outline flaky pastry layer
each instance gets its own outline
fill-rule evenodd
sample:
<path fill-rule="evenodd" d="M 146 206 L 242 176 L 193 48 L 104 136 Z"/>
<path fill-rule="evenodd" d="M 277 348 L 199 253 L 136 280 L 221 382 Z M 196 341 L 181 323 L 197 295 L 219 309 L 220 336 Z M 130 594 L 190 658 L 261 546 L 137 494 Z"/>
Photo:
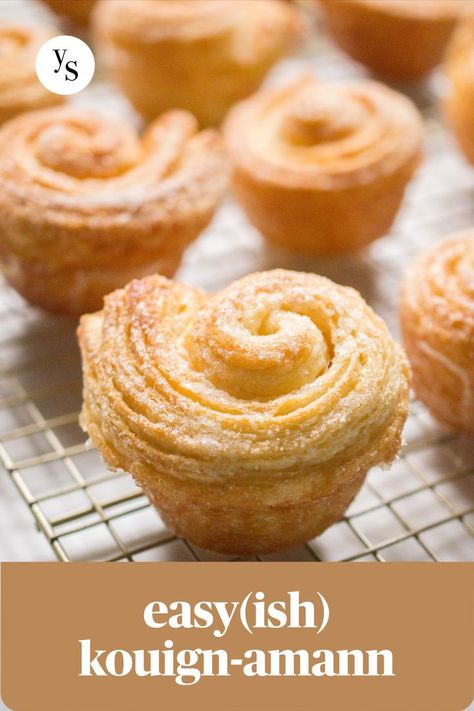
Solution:
<path fill-rule="evenodd" d="M 155 121 L 141 138 L 125 123 L 97 113 L 73 108 L 61 108 L 29 113 L 8 122 L 0 132 L 0 265 L 9 282 L 29 300 L 49 310 L 74 315 L 101 308 L 104 294 L 127 283 L 132 278 L 158 271 L 170 277 L 178 266 L 185 248 L 208 223 L 227 185 L 228 167 L 220 137 L 212 129 L 198 134 L 196 120 L 186 112 L 169 112 Z"/>
<path fill-rule="evenodd" d="M 317 275 L 278 270 L 250 275 L 214 295 L 154 275 L 135 282 L 107 297 L 102 312 L 82 317 L 78 333 L 83 358 L 84 400 L 81 422 L 111 468 L 128 470 L 156 505 L 169 527 L 204 548 L 240 554 L 275 550 L 314 537 L 341 516 L 360 487 L 370 466 L 391 462 L 400 447 L 400 435 L 407 413 L 408 365 L 401 349 L 392 339 L 386 327 L 354 289 L 339 286 Z"/>
<path fill-rule="evenodd" d="M 36 55 L 42 45 L 57 33 L 54 29 L 36 26 L 2 23 L 0 27 L 0 124 L 21 113 L 61 103 L 64 98 L 47 90 L 40 82 L 36 75 L 35 66 Z"/>
<path fill-rule="evenodd" d="M 319 83 L 309 76 L 304 76 L 283 88 L 261 91 L 234 107 L 224 124 L 224 136 L 235 165 L 233 185 L 235 193 L 252 223 L 271 241 L 289 249 L 318 254 L 349 252 L 362 247 L 387 232 L 398 210 L 406 185 L 420 161 L 422 148 L 422 124 L 418 112 L 408 99 L 380 84 L 368 81 L 356 81 L 345 83 Z"/>
<path fill-rule="evenodd" d="M 418 396 L 441 422 L 457 430 L 474 434 L 474 234 L 470 232 L 447 239 L 415 260 L 404 281 L 401 303 L 401 323 L 405 347 L 413 370 L 413 385 Z"/>
<path fill-rule="evenodd" d="M 120 86 L 138 111 L 148 118 L 153 118 L 162 111 L 171 108 L 183 108 L 191 111 L 202 125 L 214 125 L 219 123 L 231 105 L 257 88 L 272 65 L 292 48 L 302 31 L 300 16 L 294 6 L 279 0 L 226 0 L 220 3 L 213 0 L 160 0 L 127 0 L 119 2 L 101 2 L 95 16 L 96 31 L 105 48 L 109 63 Z"/>

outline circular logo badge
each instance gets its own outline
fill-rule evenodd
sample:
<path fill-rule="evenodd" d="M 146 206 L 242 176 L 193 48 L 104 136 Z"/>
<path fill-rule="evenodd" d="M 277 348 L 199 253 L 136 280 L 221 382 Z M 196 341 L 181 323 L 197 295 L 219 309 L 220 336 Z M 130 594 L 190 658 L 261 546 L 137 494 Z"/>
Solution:
<path fill-rule="evenodd" d="M 88 45 L 79 38 L 68 35 L 61 35 L 52 38 L 45 42 L 37 53 L 35 66 L 38 79 L 45 88 L 54 94 L 69 95 L 81 92 L 90 82 L 95 72 L 95 62 L 93 54 Z"/>

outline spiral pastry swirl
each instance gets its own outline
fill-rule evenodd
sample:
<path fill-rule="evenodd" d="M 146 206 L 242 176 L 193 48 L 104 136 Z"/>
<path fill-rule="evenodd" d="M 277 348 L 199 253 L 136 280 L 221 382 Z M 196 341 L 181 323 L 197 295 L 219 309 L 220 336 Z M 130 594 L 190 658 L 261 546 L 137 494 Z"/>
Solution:
<path fill-rule="evenodd" d="M 165 109 L 178 107 L 191 111 L 203 125 L 214 125 L 219 123 L 231 105 L 256 89 L 274 63 L 291 49 L 303 30 L 301 20 L 297 10 L 288 3 L 277 0 L 227 0 L 223 3 L 212 0 L 121 0 L 114 2 L 100 2 L 95 15 L 95 27 L 117 81 L 134 106 L 147 118 L 152 118 Z"/>
<path fill-rule="evenodd" d="M 35 70 L 35 61 L 36 55 L 41 46 L 49 39 L 54 36 L 55 32 L 49 28 L 24 26 L 16 24 L 1 24 L 0 29 L 0 124 L 17 115 L 26 111 L 38 109 L 63 102 L 63 98 L 46 90 L 38 80 Z"/>
<path fill-rule="evenodd" d="M 407 414 L 408 367 L 405 357 L 385 326 L 354 289 L 339 286 L 317 275 L 278 270 L 247 276 L 214 296 L 158 276 L 145 277 L 108 296 L 103 311 L 82 317 L 78 333 L 83 357 L 84 393 L 82 424 L 110 467 L 128 470 L 159 509 L 165 521 L 176 531 L 205 548 L 234 553 L 252 553 L 281 548 L 313 537 L 341 516 L 373 465 L 392 461 L 400 446 L 400 433 Z"/>
<path fill-rule="evenodd" d="M 464 8 L 470 0 L 404 0 L 318 0 L 326 15 L 328 29 L 339 46 L 354 59 L 381 75 L 399 81 L 415 81 L 421 79 L 441 62 L 445 48 Z"/>
<path fill-rule="evenodd" d="M 444 107 L 448 122 L 467 160 L 474 164 L 474 10 L 466 15 L 456 31 L 449 45 L 444 68 L 449 87 L 444 103 Z"/>
<path fill-rule="evenodd" d="M 401 310 L 401 323 L 406 350 L 412 365 L 415 392 L 441 422 L 457 430 L 474 434 L 474 233 L 470 232 L 447 239 L 415 260 L 405 280 L 402 291 Z"/>
<path fill-rule="evenodd" d="M 354 250 L 381 236 L 389 229 L 402 199 L 405 187 L 420 161 L 423 126 L 416 110 L 409 100 L 381 85 L 367 81 L 328 84 L 315 82 L 311 77 L 305 76 L 285 88 L 258 93 L 235 107 L 230 113 L 224 128 L 225 139 L 235 163 L 234 189 L 251 222 L 271 241 L 284 247 L 315 253 L 334 253 Z"/>
<path fill-rule="evenodd" d="M 13 286 L 29 300 L 49 310 L 72 314 L 100 309 L 103 295 L 134 278 L 157 271 L 171 277 L 178 266 L 185 248 L 208 223 L 227 184 L 228 168 L 220 137 L 212 130 L 198 133 L 195 119 L 187 112 L 169 112 L 155 121 L 140 139 L 129 125 L 102 115 L 73 108 L 60 108 L 27 114 L 8 123 L 0 133 L 0 260 L 4 273 Z"/>

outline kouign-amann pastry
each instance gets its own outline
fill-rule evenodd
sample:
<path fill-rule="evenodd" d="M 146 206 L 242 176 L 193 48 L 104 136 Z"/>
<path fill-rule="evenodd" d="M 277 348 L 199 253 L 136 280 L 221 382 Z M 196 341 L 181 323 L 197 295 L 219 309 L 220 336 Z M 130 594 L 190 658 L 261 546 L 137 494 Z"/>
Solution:
<path fill-rule="evenodd" d="M 418 112 L 407 98 L 372 81 L 356 81 L 348 83 L 319 83 L 307 76 L 284 88 L 262 91 L 237 105 L 229 114 L 224 127 L 225 140 L 235 164 L 234 191 L 249 219 L 270 241 L 287 248 L 317 254 L 343 253 L 360 248 L 388 231 L 400 205 L 406 185 L 420 162 L 422 147 L 422 123 Z"/>
<path fill-rule="evenodd" d="M 474 11 L 461 22 L 453 37 L 448 50 L 445 66 L 445 72 L 449 81 L 449 88 L 447 97 L 445 101 L 445 112 L 451 127 L 466 157 L 470 162 L 474 164 Z"/>
<path fill-rule="evenodd" d="M 279 270 L 249 275 L 214 295 L 154 275 L 134 282 L 106 297 L 103 311 L 82 317 L 78 333 L 83 356 L 84 402 L 81 421 L 109 467 L 128 470 L 151 499 L 170 528 L 204 548 L 235 554 L 249 554 L 287 547 L 313 537 L 340 518 L 372 466 L 393 461 L 400 446 L 400 435 L 407 413 L 409 367 L 401 348 L 393 341 L 384 323 L 367 305 L 358 292 L 316 275 Z"/>
<path fill-rule="evenodd" d="M 105 46 L 110 65 L 119 84 L 132 103 L 146 118 L 152 118 L 167 108 L 182 108 L 190 110 L 204 126 L 219 123 L 230 106 L 256 89 L 272 65 L 293 46 L 301 31 L 301 22 L 298 10 L 282 0 L 228 0 L 221 2 L 210 0 L 120 0 L 100 3 L 96 15 L 96 29 Z"/>
<path fill-rule="evenodd" d="M 92 11 L 96 3 L 96 0 L 43 0 L 44 3 L 50 7 L 53 11 L 79 25 L 85 25 L 89 22 Z"/>
<path fill-rule="evenodd" d="M 464 4 L 464 0 L 320 0 L 325 12 L 329 30 L 339 46 L 353 58 L 378 73 L 396 80 L 407 81 L 420 79 L 441 62 L 444 51 Z"/>
<path fill-rule="evenodd" d="M 131 278 L 157 272 L 171 276 L 179 265 L 184 249 L 209 222 L 228 182 L 228 165 L 220 137 L 211 129 L 198 134 L 196 120 L 189 113 L 178 111 L 170 112 L 157 119 L 140 140 L 132 128 L 124 123 L 97 113 L 73 108 L 60 108 L 28 113 L 5 124 L 0 133 L 0 265 L 8 281 L 31 302 L 51 311 L 74 315 L 101 308 L 104 294 L 127 283 Z"/>
<path fill-rule="evenodd" d="M 416 394 L 440 421 L 451 428 L 474 435 L 474 231 L 448 239 L 416 259 L 409 271 L 403 285 L 401 304 L 401 323 L 404 342 L 413 371 L 413 384 Z"/>
<path fill-rule="evenodd" d="M 0 124 L 20 113 L 61 103 L 64 98 L 47 90 L 40 82 L 36 75 L 35 66 L 36 55 L 41 46 L 49 39 L 55 35 L 55 31 L 49 28 L 1 23 L 0 28 Z"/>

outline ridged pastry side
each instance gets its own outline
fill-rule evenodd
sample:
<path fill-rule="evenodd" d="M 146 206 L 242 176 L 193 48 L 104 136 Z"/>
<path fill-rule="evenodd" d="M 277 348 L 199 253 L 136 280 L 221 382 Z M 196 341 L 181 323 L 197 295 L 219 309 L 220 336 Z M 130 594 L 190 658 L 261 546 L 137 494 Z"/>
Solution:
<path fill-rule="evenodd" d="M 98 113 L 72 108 L 61 108 L 30 113 L 9 122 L 0 130 L 0 265 L 9 282 L 31 302 L 51 311 L 74 315 L 100 308 L 105 294 L 137 277 L 156 272 L 171 276 L 179 265 L 184 249 L 209 222 L 228 182 L 228 166 L 220 137 L 213 131 L 197 132 L 196 120 L 186 112 L 169 112 L 155 121 L 141 138 L 125 123 Z"/>
<path fill-rule="evenodd" d="M 409 271 L 403 285 L 400 314 L 404 343 L 413 371 L 413 385 L 418 396 L 438 419 L 447 426 L 474 435 L 474 233 L 466 233 L 446 240 L 416 259 Z"/>
<path fill-rule="evenodd" d="M 444 51 L 460 15 L 466 4 L 465 0 L 318 0 L 325 12 L 328 29 L 338 45 L 354 59 L 381 75 L 400 81 L 412 81 L 421 79 L 441 62 Z"/>
<path fill-rule="evenodd" d="M 162 111 L 172 108 L 183 108 L 192 112 L 202 125 L 217 125 L 231 105 L 254 91 L 275 62 L 292 48 L 302 32 L 302 23 L 298 10 L 289 3 L 278 0 L 226 0 L 220 3 L 213 0 L 162 0 L 123 0 L 119 2 L 105 1 L 98 4 L 94 24 L 100 43 L 104 46 L 106 57 L 118 83 L 137 110 L 147 118 L 153 118 Z"/>
<path fill-rule="evenodd" d="M 224 124 L 224 136 L 235 165 L 233 184 L 235 194 L 251 221 L 270 241 L 286 248 L 316 254 L 330 254 L 354 251 L 388 232 L 400 205 L 406 185 L 420 162 L 422 150 L 422 122 L 417 110 L 408 99 L 380 84 L 369 81 L 320 83 L 306 75 L 285 87 L 261 91 L 234 107 Z"/>
<path fill-rule="evenodd" d="M 460 146 L 469 162 L 474 163 L 474 10 L 462 20 L 449 46 L 444 68 L 449 84 L 448 92 L 444 104 L 445 112 L 449 123 Z"/>
<path fill-rule="evenodd" d="M 408 365 L 401 349 L 392 339 L 386 327 L 356 291 L 315 275 L 279 270 L 247 276 L 214 295 L 154 275 L 135 282 L 107 297 L 102 312 L 82 317 L 78 333 L 83 357 L 84 401 L 81 422 L 110 468 L 128 470 L 158 508 L 165 522 L 180 535 L 205 548 L 239 555 L 280 549 L 315 536 L 340 517 L 360 487 L 370 466 L 391 462 L 399 450 L 401 432 L 407 413 Z"/>
<path fill-rule="evenodd" d="M 30 110 L 38 109 L 57 104 L 63 102 L 63 97 L 52 93 L 45 89 L 37 77 L 35 69 L 35 60 L 37 52 L 43 44 L 57 33 L 54 29 L 49 28 L 7 23 L 1 23 L 0 28 L 0 124 L 17 115 Z"/>

